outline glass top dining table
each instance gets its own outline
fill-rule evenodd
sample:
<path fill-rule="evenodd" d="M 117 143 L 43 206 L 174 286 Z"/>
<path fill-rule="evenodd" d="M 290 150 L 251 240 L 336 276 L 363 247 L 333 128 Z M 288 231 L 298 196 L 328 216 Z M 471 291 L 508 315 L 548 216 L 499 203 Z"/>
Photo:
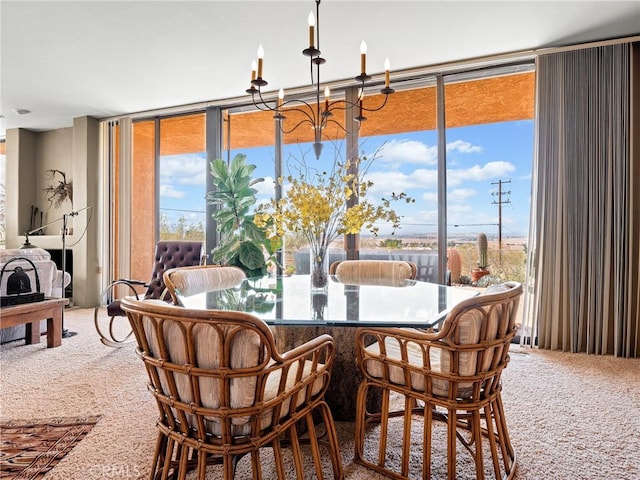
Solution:
<path fill-rule="evenodd" d="M 411 280 L 401 280 L 395 285 L 357 285 L 343 282 L 339 277 L 331 276 L 324 290 L 316 291 L 310 289 L 310 275 L 279 276 L 245 280 L 240 285 L 222 290 L 211 291 L 190 296 L 184 296 L 177 292 L 178 301 L 184 307 L 195 309 L 217 309 L 243 311 L 254 314 L 270 325 L 333 326 L 358 327 L 362 326 L 431 328 L 436 326 L 456 304 L 479 293 L 475 290 Z"/>

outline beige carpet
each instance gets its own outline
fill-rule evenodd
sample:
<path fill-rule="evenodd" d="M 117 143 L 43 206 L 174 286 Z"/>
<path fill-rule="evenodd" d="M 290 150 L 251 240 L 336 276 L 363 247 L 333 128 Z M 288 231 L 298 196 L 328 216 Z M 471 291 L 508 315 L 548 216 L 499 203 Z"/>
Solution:
<path fill-rule="evenodd" d="M 640 475 L 640 361 L 515 348 L 504 378 L 504 400 L 512 441 L 518 453 L 517 479 L 596 479 L 637 480 Z M 102 346 L 94 330 L 92 310 L 72 309 L 65 313 L 65 327 L 79 334 L 63 341 L 62 347 L 47 349 L 44 344 L 26 346 L 18 342 L 3 345 L 0 350 L 1 380 L 0 420 L 101 415 L 100 420 L 84 439 L 47 474 L 46 479 L 134 479 L 147 477 L 155 438 L 155 406 L 145 388 L 146 375 L 131 346 L 119 350 Z M 346 479 L 377 479 L 384 478 L 353 463 L 353 424 L 338 423 Z M 237 478 L 247 478 L 242 463 Z M 207 478 L 219 478 L 217 471 L 211 471 Z M 371 431 L 369 441 L 376 442 L 375 431 Z M 264 478 L 272 478 L 267 464 Z"/>

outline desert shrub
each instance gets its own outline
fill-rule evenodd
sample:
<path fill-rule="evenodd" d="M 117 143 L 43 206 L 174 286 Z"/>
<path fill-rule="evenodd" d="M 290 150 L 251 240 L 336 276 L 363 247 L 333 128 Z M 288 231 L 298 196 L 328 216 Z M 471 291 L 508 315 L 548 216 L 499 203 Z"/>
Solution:
<path fill-rule="evenodd" d="M 399 249 L 403 247 L 402 240 L 397 238 L 385 238 L 380 241 L 380 247 L 382 248 L 395 249 Z"/>

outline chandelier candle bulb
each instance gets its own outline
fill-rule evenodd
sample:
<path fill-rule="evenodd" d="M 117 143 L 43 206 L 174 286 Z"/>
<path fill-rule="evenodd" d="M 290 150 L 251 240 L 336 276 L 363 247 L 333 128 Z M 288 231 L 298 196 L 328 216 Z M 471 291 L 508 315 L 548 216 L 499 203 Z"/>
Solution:
<path fill-rule="evenodd" d="M 264 50 L 262 44 L 260 44 L 257 51 L 258 63 L 257 77 L 262 79 L 262 73 L 264 54 Z"/>
<path fill-rule="evenodd" d="M 283 88 L 280 88 L 278 95 L 277 106 L 277 114 L 282 114 L 282 108 L 284 96 L 284 92 Z"/>
<path fill-rule="evenodd" d="M 390 84 L 390 62 L 388 56 L 385 60 L 384 64 L 385 74 L 385 88 L 389 88 Z"/>
<path fill-rule="evenodd" d="M 325 89 L 324 93 L 325 101 L 325 111 L 328 112 L 329 110 L 329 106 L 330 90 L 328 86 Z"/>
<path fill-rule="evenodd" d="M 309 33 L 309 44 L 310 48 L 315 48 L 315 39 L 314 41 L 315 34 L 314 29 L 315 31 L 315 18 L 312 12 L 311 11 L 308 17 Z"/>
<path fill-rule="evenodd" d="M 360 46 L 361 60 L 361 71 L 362 75 L 366 75 L 366 60 L 367 46 L 364 40 L 363 39 Z"/>

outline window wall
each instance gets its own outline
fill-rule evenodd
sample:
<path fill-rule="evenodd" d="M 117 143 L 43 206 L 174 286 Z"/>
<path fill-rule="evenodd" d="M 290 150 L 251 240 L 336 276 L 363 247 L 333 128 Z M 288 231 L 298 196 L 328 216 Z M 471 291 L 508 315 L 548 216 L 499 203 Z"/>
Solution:
<path fill-rule="evenodd" d="M 524 282 L 525 274 L 531 191 L 531 176 L 533 159 L 535 78 L 532 65 L 513 68 L 498 68 L 469 79 L 469 74 L 444 76 L 446 132 L 447 238 L 448 257 L 455 257 L 454 283 L 478 282 L 479 286 L 506 279 Z M 482 233 L 487 237 L 487 262 L 478 253 L 478 238 Z"/>
<path fill-rule="evenodd" d="M 206 210 L 203 200 L 206 194 L 206 178 L 207 170 L 205 136 L 205 113 L 188 115 L 161 119 L 159 123 L 160 141 L 160 153 L 158 161 L 158 240 L 205 240 Z"/>
<path fill-rule="evenodd" d="M 395 85 L 396 90 L 382 110 L 368 113 L 359 130 L 345 133 L 346 118 L 337 118 L 339 125 L 325 129 L 323 153 L 317 161 L 314 154 L 312 129 L 290 129 L 296 123 L 295 114 L 287 112 L 281 134 L 271 112 L 256 111 L 252 106 L 221 108 L 213 133 L 204 112 L 134 121 L 132 128 L 132 226 L 132 257 L 148 259 L 157 240 L 171 238 L 204 238 L 212 223 L 205 200 L 209 167 L 207 159 L 221 156 L 228 161 L 239 153 L 246 154 L 248 163 L 257 164 L 255 175 L 265 180 L 257 186 L 259 203 L 274 198 L 276 178 L 296 173 L 302 162 L 320 170 L 326 169 L 337 158 L 345 160 L 349 133 L 355 136 L 358 155 L 373 159 L 366 174 L 374 184 L 369 193 L 376 200 L 402 192 L 414 199 L 413 203 L 398 202 L 393 206 L 402 217 L 401 226 L 393 235 L 388 225 L 380 224 L 377 238 L 363 231 L 355 248 L 362 259 L 371 254 L 408 259 L 420 264 L 420 278 L 439 282 L 438 256 L 452 248 L 462 253 L 461 275 L 469 278 L 476 259 L 476 239 L 479 232 L 486 233 L 490 241 L 490 260 L 496 274 L 513 277 L 514 273 L 503 264 L 501 252 L 513 245 L 524 255 L 527 234 L 533 135 L 534 76 L 532 64 L 439 77 L 443 90 L 436 87 L 436 76 L 430 76 Z M 285 264 L 294 263 L 294 252 L 306 246 L 301 238 L 292 233 L 285 240 Z M 366 94 L 364 107 L 374 108 L 384 100 L 380 94 Z M 220 151 L 207 152 L 206 137 L 219 139 Z M 347 242 L 340 238 L 332 246 L 342 251 Z"/>

